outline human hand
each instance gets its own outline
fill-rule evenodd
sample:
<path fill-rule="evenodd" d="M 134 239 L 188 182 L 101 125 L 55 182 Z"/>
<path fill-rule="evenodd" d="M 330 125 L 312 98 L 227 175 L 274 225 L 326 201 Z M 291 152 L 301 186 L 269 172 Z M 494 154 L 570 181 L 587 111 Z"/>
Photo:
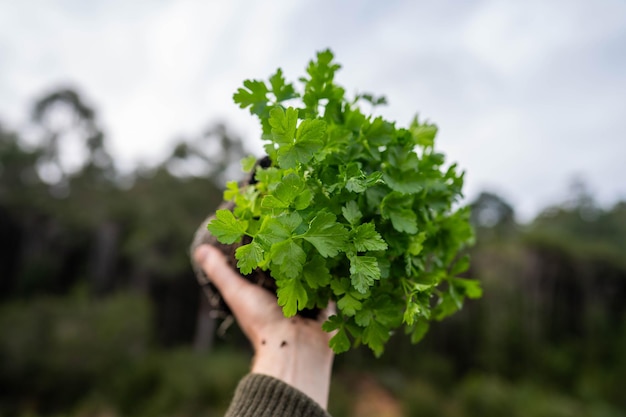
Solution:
<path fill-rule="evenodd" d="M 277 303 L 276 297 L 266 290 L 246 280 L 238 273 L 231 268 L 223 254 L 217 249 L 209 245 L 201 245 L 194 252 L 194 259 L 218 289 L 233 313 L 242 330 L 252 343 L 255 353 L 251 372 L 269 375 L 281 380 L 305 393 L 325 409 L 327 405 L 333 357 L 333 353 L 328 344 L 331 335 L 321 329 L 321 325 L 327 318 L 329 313 L 328 309 L 323 310 L 317 320 L 307 319 L 297 316 L 289 318 L 284 317 L 281 307 Z"/>

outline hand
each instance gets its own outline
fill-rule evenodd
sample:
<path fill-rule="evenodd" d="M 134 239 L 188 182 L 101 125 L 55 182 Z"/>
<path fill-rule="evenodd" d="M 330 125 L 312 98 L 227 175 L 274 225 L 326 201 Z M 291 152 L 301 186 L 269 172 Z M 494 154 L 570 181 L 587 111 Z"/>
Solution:
<path fill-rule="evenodd" d="M 217 249 L 209 245 L 201 245 L 194 251 L 194 258 L 218 289 L 233 313 L 240 327 L 252 343 L 255 353 L 251 372 L 269 375 L 281 380 L 305 393 L 325 409 L 327 405 L 333 357 L 333 353 L 328 344 L 331 335 L 321 329 L 321 325 L 327 318 L 329 313 L 328 309 L 322 311 L 318 320 L 305 319 L 298 316 L 286 318 L 277 302 L 276 297 L 266 290 L 246 280 L 230 267 L 222 253 Z"/>

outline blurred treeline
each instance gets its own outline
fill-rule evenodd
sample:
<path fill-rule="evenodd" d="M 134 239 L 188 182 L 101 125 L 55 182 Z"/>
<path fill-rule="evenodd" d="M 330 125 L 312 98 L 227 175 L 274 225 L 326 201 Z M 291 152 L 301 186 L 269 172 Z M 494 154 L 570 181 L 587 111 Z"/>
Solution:
<path fill-rule="evenodd" d="M 236 383 L 249 367 L 250 353 L 246 340 L 233 327 L 222 337 L 214 337 L 216 324 L 209 314 L 188 262 L 188 245 L 197 226 L 221 201 L 221 188 L 227 179 L 237 179 L 239 160 L 246 154 L 242 142 L 223 125 L 214 124 L 191 137 L 181 138 L 168 157 L 153 166 L 122 172 L 110 155 L 104 131 L 93 108 L 73 89 L 59 89 L 44 96 L 33 105 L 31 123 L 19 133 L 0 128 L 0 416 L 218 416 L 224 412 Z M 583 182 L 578 182 L 567 202 L 547 209 L 529 224 L 517 224 L 513 207 L 496 194 L 482 193 L 472 204 L 477 238 L 470 275 L 483 281 L 484 298 L 467 304 L 460 313 L 434 326 L 420 345 L 411 346 L 403 335 L 395 334 L 381 360 L 362 349 L 337 357 L 329 410 L 335 416 L 605 416 L 626 416 L 626 394 L 622 384 L 626 374 L 626 202 L 599 208 Z"/>

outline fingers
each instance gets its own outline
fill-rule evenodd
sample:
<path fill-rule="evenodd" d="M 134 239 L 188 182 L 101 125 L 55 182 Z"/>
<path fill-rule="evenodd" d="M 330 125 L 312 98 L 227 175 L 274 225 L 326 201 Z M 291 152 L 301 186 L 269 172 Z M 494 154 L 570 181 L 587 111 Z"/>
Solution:
<path fill-rule="evenodd" d="M 232 307 L 232 301 L 237 299 L 237 294 L 243 288 L 249 284 L 229 265 L 224 255 L 217 249 L 209 245 L 201 245 L 194 251 L 194 258 L 196 262 L 202 269 L 210 279 L 212 283 L 216 286 L 226 302 Z"/>

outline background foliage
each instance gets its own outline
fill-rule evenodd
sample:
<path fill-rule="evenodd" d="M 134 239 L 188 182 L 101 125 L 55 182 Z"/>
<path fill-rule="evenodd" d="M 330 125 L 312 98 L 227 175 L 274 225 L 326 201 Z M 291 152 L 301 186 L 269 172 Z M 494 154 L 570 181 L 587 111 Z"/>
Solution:
<path fill-rule="evenodd" d="M 31 127 L 20 133 L 0 127 L 0 415 L 15 416 L 176 416 L 219 415 L 223 413 L 238 379 L 246 372 L 250 357 L 248 344 L 236 329 L 229 329 L 224 337 L 213 338 L 216 323 L 210 318 L 189 266 L 187 248 L 197 224 L 221 202 L 221 188 L 227 178 L 233 180 L 245 151 L 241 141 L 227 128 L 216 123 L 188 138 L 182 138 L 167 159 L 156 165 L 121 173 L 110 154 L 97 115 L 77 92 L 61 88 L 34 103 Z M 484 299 L 467 303 L 462 312 L 444 322 L 435 324 L 420 345 L 412 346 L 401 333 L 393 335 L 382 358 L 376 359 L 363 348 L 337 357 L 330 404 L 333 416 L 403 415 L 436 416 L 626 416 L 626 400 L 621 385 L 626 369 L 626 201 L 607 208 L 596 205 L 592 192 L 580 181 L 573 185 L 570 200 L 548 208 L 528 224 L 517 224 L 513 207 L 496 194 L 482 193 L 473 203 L 472 219 L 478 231 L 468 276 L 482 280 Z M 77 157 L 68 161 L 64 148 L 70 145 Z"/>

